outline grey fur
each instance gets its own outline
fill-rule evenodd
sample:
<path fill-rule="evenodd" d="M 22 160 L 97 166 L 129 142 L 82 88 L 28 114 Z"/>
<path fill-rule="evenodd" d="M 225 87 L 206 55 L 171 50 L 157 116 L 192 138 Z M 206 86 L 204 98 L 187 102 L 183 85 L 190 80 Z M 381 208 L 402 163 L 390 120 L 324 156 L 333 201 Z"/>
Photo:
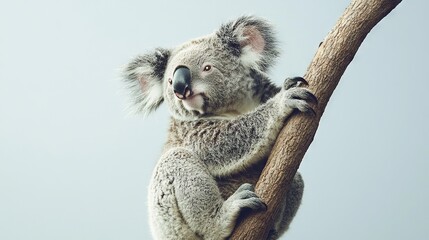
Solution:
<path fill-rule="evenodd" d="M 315 101 L 315 96 L 300 85 L 302 78 L 287 79 L 282 88 L 278 87 L 271 83 L 266 73 L 278 54 L 275 37 L 271 26 L 264 20 L 250 16 L 245 16 L 221 26 L 219 30 L 209 35 L 185 43 L 171 50 L 159 49 L 138 57 L 126 67 L 124 75 L 135 98 L 138 110 L 148 113 L 156 108 L 165 100 L 172 115 L 168 138 L 161 157 L 154 171 L 149 190 L 149 208 L 152 233 L 156 239 L 226 239 L 233 231 L 236 221 L 243 209 L 263 210 L 267 207 L 254 192 L 252 185 L 256 183 L 276 138 L 286 119 L 296 110 L 306 112 L 312 112 L 309 102 Z M 283 193 L 285 199 L 281 214 L 271 232 L 270 239 L 277 239 L 288 227 L 300 204 L 304 186 L 301 176 L 297 174 L 290 190 Z M 189 68 L 192 78 L 191 85 L 194 95 L 190 98 L 182 100 L 175 96 L 171 83 L 175 69 L 180 65 Z"/>

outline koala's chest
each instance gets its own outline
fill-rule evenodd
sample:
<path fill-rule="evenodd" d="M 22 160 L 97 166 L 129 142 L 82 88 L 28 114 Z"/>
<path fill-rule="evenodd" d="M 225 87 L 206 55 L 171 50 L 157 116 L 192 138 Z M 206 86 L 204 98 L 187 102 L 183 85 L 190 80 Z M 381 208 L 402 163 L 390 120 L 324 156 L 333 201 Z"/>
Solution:
<path fill-rule="evenodd" d="M 184 123 L 171 125 L 170 132 L 164 151 L 174 148 L 185 148 L 194 152 L 199 158 L 199 160 L 210 165 L 222 162 L 227 158 L 231 159 L 232 155 L 223 155 L 223 152 L 220 146 L 225 146 L 225 144 L 233 144 L 233 141 L 224 138 L 222 131 L 225 131 L 225 125 L 220 126 L 221 123 L 215 122 L 197 122 L 188 124 Z M 215 178 L 223 198 L 226 198 L 233 194 L 238 187 L 244 183 L 248 183 L 255 184 L 259 177 L 265 164 L 266 160 L 261 160 L 232 175 Z M 239 152 L 240 146 L 227 146 L 230 151 L 228 154 L 234 154 L 234 152 Z M 218 167 L 223 167 L 221 163 Z"/>
<path fill-rule="evenodd" d="M 169 133 L 166 145 L 166 147 L 170 148 L 179 147 L 183 147 L 197 151 L 202 149 L 211 150 L 205 147 L 210 145 L 214 146 L 227 139 L 222 139 L 222 135 L 221 132 L 225 127 L 215 121 L 191 121 L 189 122 L 183 122 L 175 123 L 171 124 Z"/>

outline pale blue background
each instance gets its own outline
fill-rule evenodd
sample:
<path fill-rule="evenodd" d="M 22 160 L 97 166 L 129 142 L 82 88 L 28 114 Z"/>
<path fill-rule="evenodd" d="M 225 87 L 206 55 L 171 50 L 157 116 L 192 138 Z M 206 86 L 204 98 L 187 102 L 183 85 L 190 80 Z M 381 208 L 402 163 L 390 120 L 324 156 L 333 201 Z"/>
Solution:
<path fill-rule="evenodd" d="M 250 12 L 267 18 L 276 26 L 283 53 L 272 73 L 273 79 L 280 84 L 286 76 L 303 75 L 318 46 L 348 4 L 349 0 L 301 1 L 170 1 L 37 1 L 2 1 L 0 8 L 0 240 L 127 240 L 150 239 L 146 207 L 147 187 L 153 167 L 160 153 L 167 129 L 167 111 L 165 106 L 148 118 L 126 114 L 127 100 L 120 81 L 119 68 L 135 55 L 159 46 L 172 47 L 189 39 L 210 33 L 225 21 Z M 417 0 L 403 2 L 370 33 L 344 75 L 327 108 L 314 141 L 306 155 L 300 169 L 306 181 L 303 203 L 287 235 L 286 239 L 390 239 L 429 239 L 429 136 L 428 66 L 429 42 L 427 13 L 428 1 Z"/>

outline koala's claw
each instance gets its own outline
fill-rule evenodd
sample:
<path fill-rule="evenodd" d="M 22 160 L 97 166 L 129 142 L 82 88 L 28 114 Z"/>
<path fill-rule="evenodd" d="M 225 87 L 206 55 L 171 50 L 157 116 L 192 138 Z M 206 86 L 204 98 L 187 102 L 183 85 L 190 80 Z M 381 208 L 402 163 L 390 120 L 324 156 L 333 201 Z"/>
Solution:
<path fill-rule="evenodd" d="M 308 83 L 304 78 L 300 77 L 294 77 L 292 78 L 287 78 L 284 82 L 283 86 L 285 90 L 287 90 L 293 87 L 298 87 L 304 85 L 308 85 Z"/>
<path fill-rule="evenodd" d="M 301 92 L 298 94 L 293 94 L 292 93 L 291 98 L 296 99 L 304 100 L 309 102 L 311 103 L 318 104 L 318 100 L 316 96 L 311 92 L 307 90 L 303 92 Z"/>
<path fill-rule="evenodd" d="M 313 117 L 317 115 L 317 114 L 313 108 L 311 108 L 306 112 L 309 113 L 312 117 L 313 115 Z"/>
<path fill-rule="evenodd" d="M 314 117 L 315 116 L 317 115 L 315 111 L 312 107 L 309 107 L 307 108 L 303 111 L 302 112 L 309 114 L 309 115 Z"/>

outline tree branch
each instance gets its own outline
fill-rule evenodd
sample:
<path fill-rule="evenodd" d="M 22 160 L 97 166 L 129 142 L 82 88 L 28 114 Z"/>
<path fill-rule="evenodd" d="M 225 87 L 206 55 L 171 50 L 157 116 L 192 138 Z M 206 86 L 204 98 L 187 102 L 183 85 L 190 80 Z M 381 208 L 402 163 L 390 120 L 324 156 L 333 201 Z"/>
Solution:
<path fill-rule="evenodd" d="M 301 162 L 304 155 L 313 139 L 320 119 L 329 100 L 341 77 L 363 41 L 372 28 L 401 2 L 401 0 L 353 0 L 320 46 L 308 68 L 304 78 L 310 83 L 309 87 L 318 98 L 319 102 L 316 108 L 317 117 L 309 117 L 303 114 L 299 114 L 292 117 L 285 126 L 277 139 L 267 163 L 256 186 L 256 192 L 268 206 L 268 210 L 264 212 L 251 212 L 240 221 L 231 238 L 235 239 L 256 240 L 267 239 L 269 231 L 273 226 L 279 212 L 279 207 L 284 200 L 284 194 L 289 188 L 291 182 Z"/>

